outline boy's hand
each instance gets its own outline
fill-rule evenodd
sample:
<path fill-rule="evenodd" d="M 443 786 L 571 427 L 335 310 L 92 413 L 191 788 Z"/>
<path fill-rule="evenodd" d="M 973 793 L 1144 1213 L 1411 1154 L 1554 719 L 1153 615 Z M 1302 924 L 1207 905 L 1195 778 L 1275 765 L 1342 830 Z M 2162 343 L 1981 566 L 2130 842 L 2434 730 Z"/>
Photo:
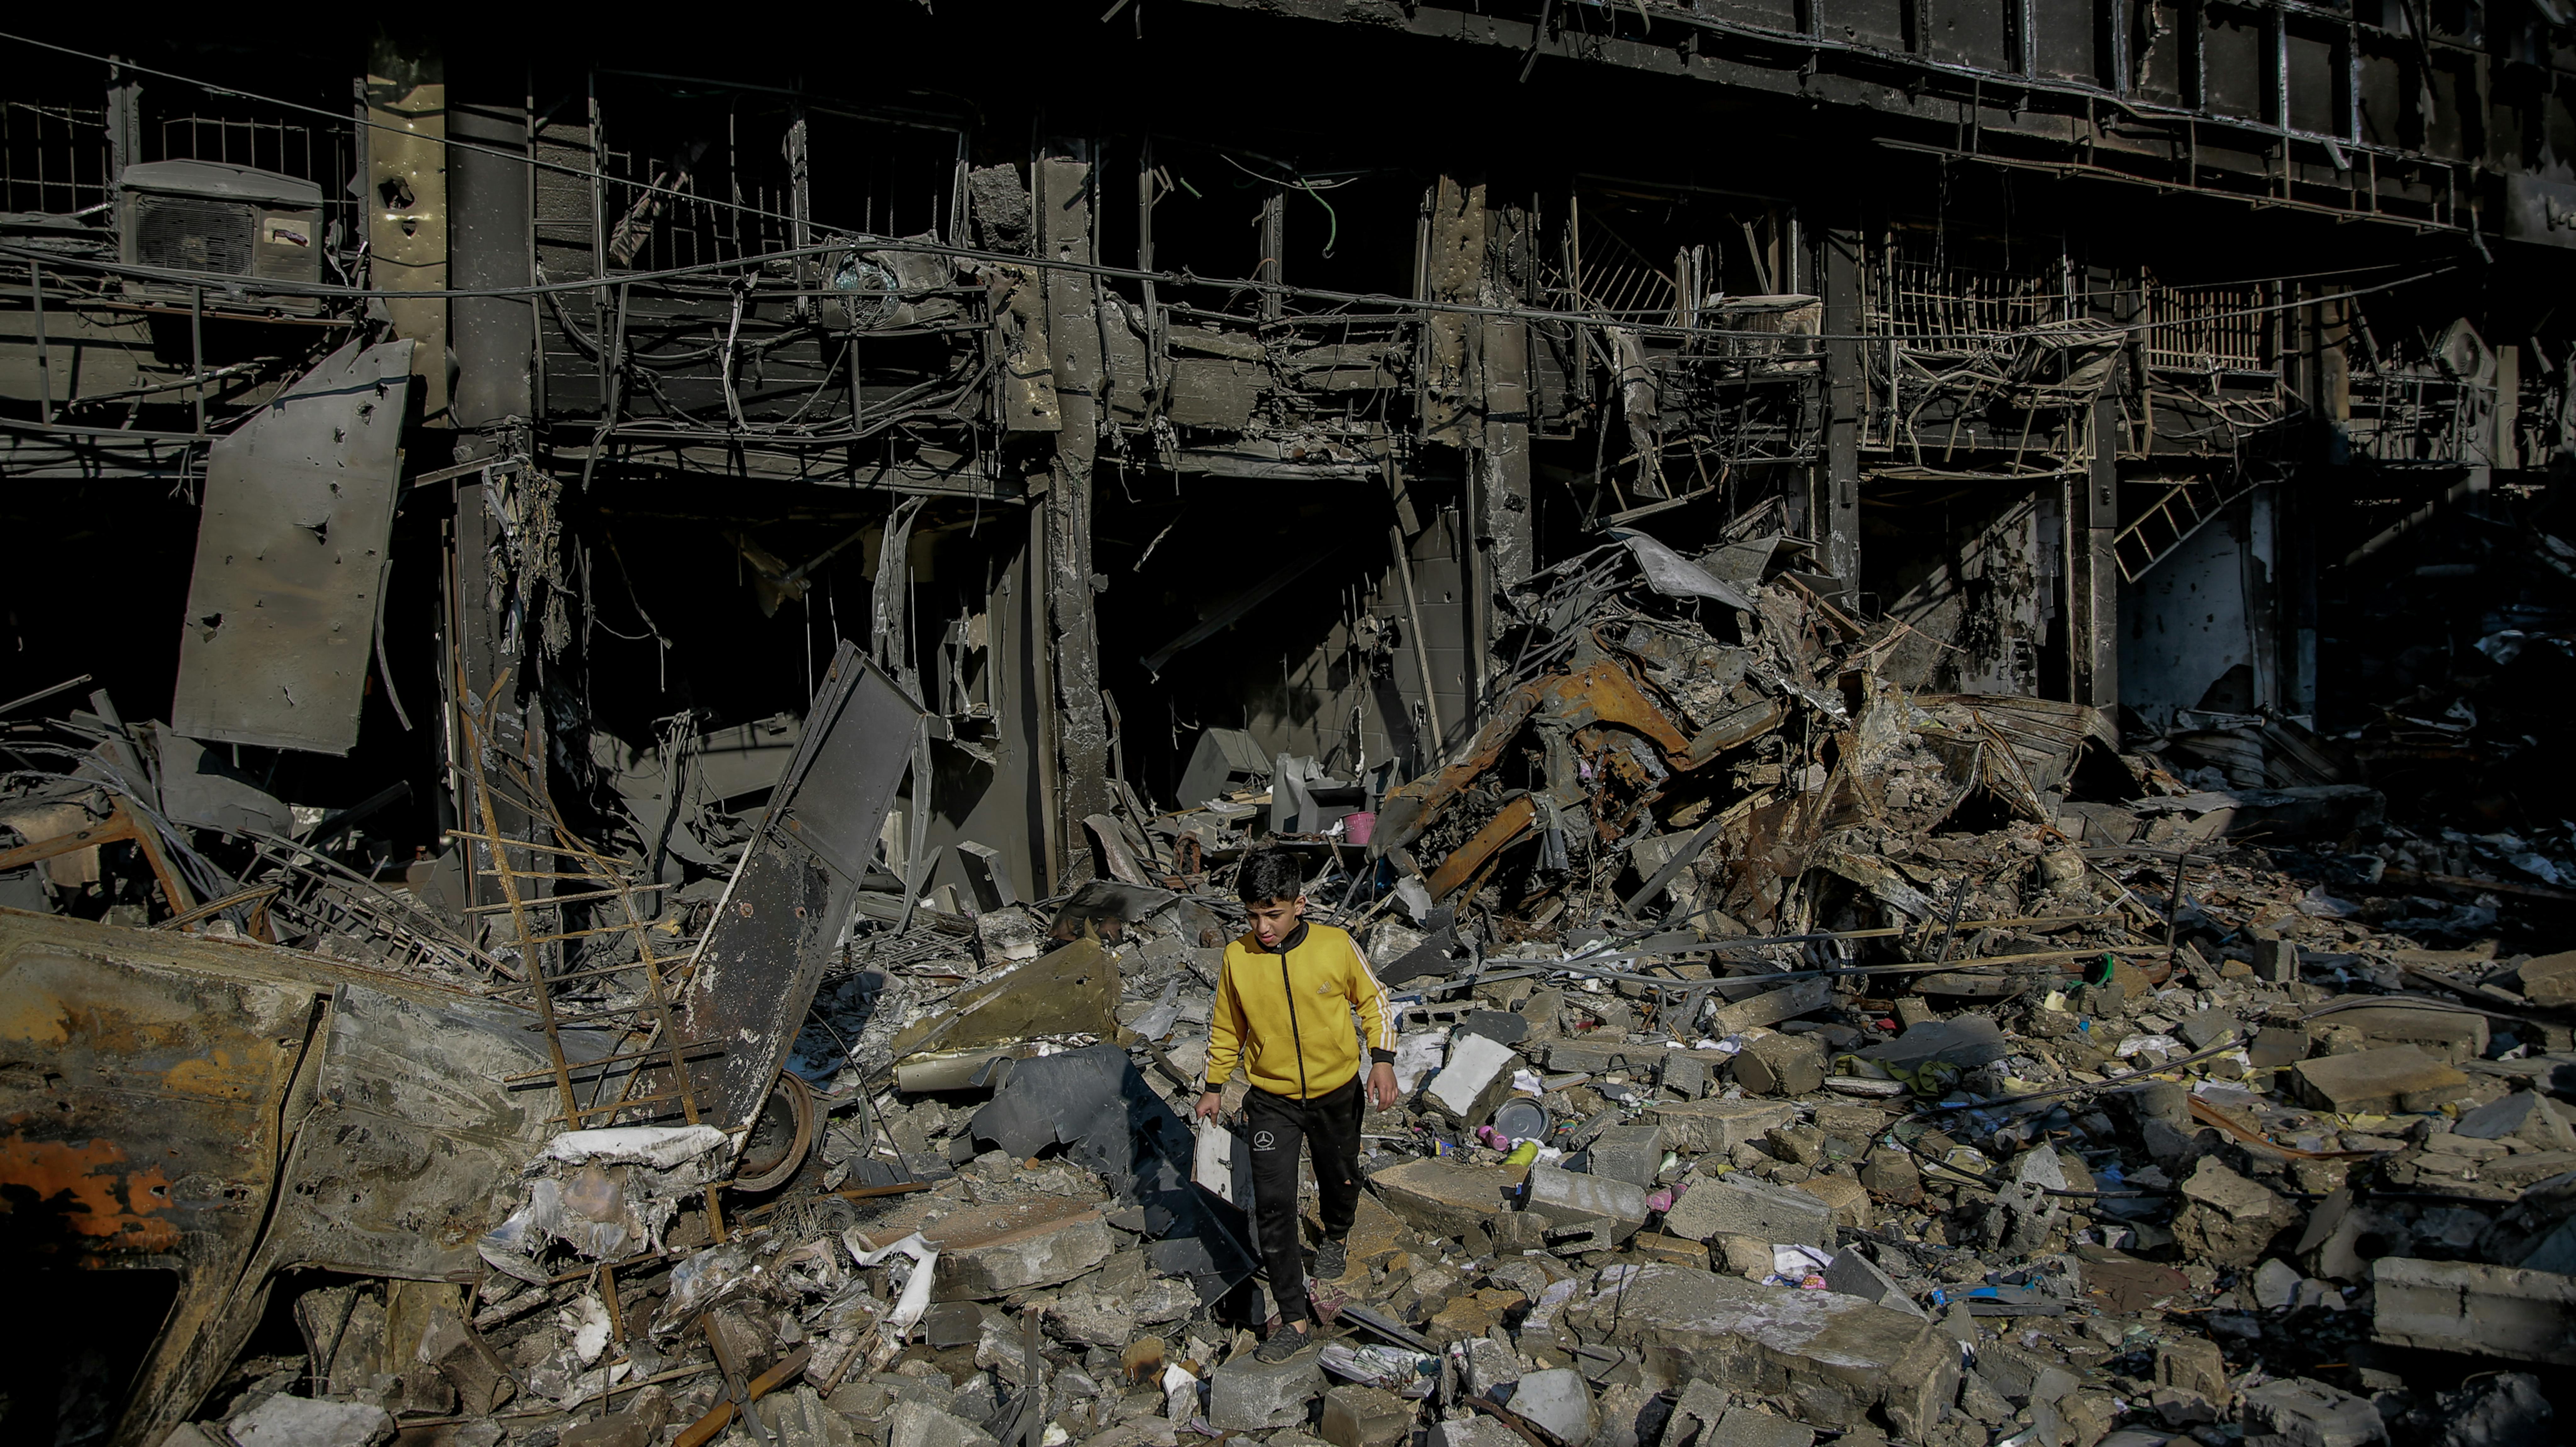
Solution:
<path fill-rule="evenodd" d="M 1196 1109 L 1197 1118 L 1204 1120 L 1216 1117 L 1221 1109 L 1221 1093 L 1214 1091 L 1207 1091 L 1202 1094 Z"/>
<path fill-rule="evenodd" d="M 1367 1090 L 1370 1101 L 1375 1108 L 1384 1109 L 1394 1105 L 1399 1094 L 1395 1073 L 1391 1065 L 1382 1062 L 1374 1065 L 1370 1073 Z"/>

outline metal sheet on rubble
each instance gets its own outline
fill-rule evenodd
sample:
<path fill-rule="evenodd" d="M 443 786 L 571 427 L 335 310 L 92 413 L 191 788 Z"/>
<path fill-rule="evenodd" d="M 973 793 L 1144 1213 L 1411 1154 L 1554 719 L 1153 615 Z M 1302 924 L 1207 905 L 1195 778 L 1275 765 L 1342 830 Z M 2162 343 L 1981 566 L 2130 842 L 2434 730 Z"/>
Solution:
<path fill-rule="evenodd" d="M 400 340 L 363 348 L 354 342 L 329 356 L 241 428 L 211 444 L 202 517 L 183 631 L 172 728 L 187 738 L 346 754 L 356 742 L 396 499 L 413 341 Z"/>
<path fill-rule="evenodd" d="M 882 823 L 911 762 L 923 710 L 891 679 L 844 641 L 818 691 L 799 745 L 717 909 L 675 1013 L 683 1042 L 713 1042 L 723 1053 L 690 1065 L 699 1120 L 723 1127 L 747 1126 L 759 1111 L 794 1041 L 832 951 L 856 909 L 857 884 L 874 853 Z"/>
<path fill-rule="evenodd" d="M 255 1273 L 302 1265 L 416 1280 L 473 1280 L 483 1268 L 474 1243 L 509 1207 L 507 1187 L 557 1130 L 560 1102 L 549 1080 L 506 1087 L 504 1078 L 548 1069 L 550 1061 L 533 1011 L 485 1000 L 423 1001 L 348 983 L 334 994 L 312 1107 L 297 1123 L 271 1232 Z M 567 1031 L 567 1057 L 577 1064 L 610 1050 L 592 1034 Z"/>
<path fill-rule="evenodd" d="M 1153 1092 L 1124 1050 L 1105 1044 L 1020 1062 L 1001 1091 L 973 1118 L 974 1137 L 993 1142 L 1022 1160 L 1059 1143 L 1073 1159 L 1109 1180 L 1122 1203 L 1141 1206 L 1153 1244 L 1147 1251 L 1157 1270 L 1190 1277 L 1203 1302 L 1213 1303 L 1254 1272 L 1255 1263 L 1241 1240 L 1226 1226 L 1191 1179 L 1196 1140 L 1188 1124 Z"/>

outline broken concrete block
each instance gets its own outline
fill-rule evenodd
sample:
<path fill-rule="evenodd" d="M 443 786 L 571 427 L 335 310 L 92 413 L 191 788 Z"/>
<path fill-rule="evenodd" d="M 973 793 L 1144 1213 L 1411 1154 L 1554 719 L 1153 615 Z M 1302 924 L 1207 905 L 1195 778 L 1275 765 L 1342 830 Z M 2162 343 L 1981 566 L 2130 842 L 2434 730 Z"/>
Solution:
<path fill-rule="evenodd" d="M 1612 1128 L 1598 1136 L 1589 1151 L 1591 1174 L 1624 1181 L 1643 1187 L 1652 1187 L 1660 1169 L 1666 1149 L 1665 1130 L 1657 1123 L 1641 1122 Z"/>
<path fill-rule="evenodd" d="M 1897 1038 L 1860 1051 L 1861 1057 L 1889 1066 L 1900 1074 L 1907 1074 L 1923 1064 L 1936 1061 L 1969 1068 L 2002 1059 L 2010 1050 L 1999 1026 L 1985 1015 L 1966 1014 L 1909 1028 Z"/>
<path fill-rule="evenodd" d="M 2452 1133 L 2465 1138 L 2494 1140 L 2515 1139 L 2548 1151 L 2576 1150 L 2576 1122 L 2565 1107 L 2535 1091 L 2517 1091 L 2462 1114 L 2454 1124 Z"/>
<path fill-rule="evenodd" d="M 1435 1424 L 1426 1435 L 1427 1447 L 1527 1447 L 1527 1441 L 1500 1420 L 1478 1414 L 1465 1420 L 1446 1421 Z"/>
<path fill-rule="evenodd" d="M 1509 1090 L 1519 1058 L 1509 1046 L 1476 1033 L 1454 1036 L 1449 1058 L 1427 1087 L 1425 1096 L 1456 1124 L 1471 1128 L 1486 1122 Z"/>
<path fill-rule="evenodd" d="M 1677 1092 L 1686 1100 L 1696 1100 L 1705 1094 L 1712 1079 L 1712 1063 L 1698 1052 L 1672 1050 L 1665 1053 L 1658 1077 L 1659 1083 L 1669 1091 Z"/>
<path fill-rule="evenodd" d="M 996 1447 L 993 1438 L 980 1428 L 946 1411 L 910 1396 L 899 1396 L 885 1422 L 885 1447 Z"/>
<path fill-rule="evenodd" d="M 1887 1308 L 1903 1311 L 1928 1320 L 1928 1316 L 1882 1268 L 1855 1249 L 1838 1251 L 1823 1273 L 1827 1290 L 1863 1299 Z"/>
<path fill-rule="evenodd" d="M 2518 971 L 2524 996 L 2533 1004 L 2544 1006 L 2563 1006 L 2576 1003 L 2576 950 L 2537 957 L 2525 962 Z"/>
<path fill-rule="evenodd" d="M 2369 1006 L 2336 1011 L 2311 1021 L 2313 1031 L 2333 1048 L 2346 1044 L 2359 1050 L 2411 1043 L 2443 1063 L 2454 1065 L 2481 1058 L 2490 1040 L 2486 1017 L 2468 1012 L 2412 1006 Z"/>
<path fill-rule="evenodd" d="M 225 1427 L 238 1447 L 369 1447 L 391 1433 L 392 1418 L 381 1406 L 371 1403 L 307 1398 L 280 1394 L 231 1419 Z"/>
<path fill-rule="evenodd" d="M 1796 1122 L 1796 1108 L 1784 1102 L 1713 1099 L 1658 1104 L 1647 1107 L 1644 1118 L 1664 1127 L 1666 1148 L 1693 1154 L 1730 1152 L 1737 1144 L 1762 1139 L 1770 1129 Z"/>
<path fill-rule="evenodd" d="M 2259 1029 L 2248 1044 L 2247 1051 L 2250 1064 L 2254 1069 L 2280 1069 L 2291 1065 L 2308 1057 L 2314 1043 L 2306 1027 L 2273 1027 Z"/>
<path fill-rule="evenodd" d="M 2430 1111 L 2468 1094 L 2470 1078 L 2411 1045 L 2400 1045 L 2303 1060 L 2290 1068 L 2299 1098 L 2313 1109 L 2343 1113 L 2393 1113 Z"/>
<path fill-rule="evenodd" d="M 2252 1275 L 2250 1287 L 2257 1306 L 2266 1310 L 2286 1308 L 2296 1300 L 2302 1276 L 2297 1269 L 2278 1259 L 2265 1260 Z"/>
<path fill-rule="evenodd" d="M 1817 1433 L 1805 1424 L 1756 1407 L 1738 1405 L 1727 1407 L 1707 1435 L 1701 1439 L 1703 1447 L 1813 1447 Z M 1837 1441 L 1856 1444 L 1868 1439 L 1864 1435 L 1847 1432 Z"/>
<path fill-rule="evenodd" d="M 1580 1373 L 1571 1369 L 1559 1368 L 1533 1372 L 1518 1379 L 1507 1406 L 1518 1416 L 1569 1444 L 1588 1443 L 1600 1421 L 1589 1386 Z"/>
<path fill-rule="evenodd" d="M 2187 1203 L 2172 1222 L 2173 1234 L 2189 1256 L 2220 1266 L 2249 1267 L 2262 1258 L 2276 1236 L 2300 1218 L 2294 1205 L 2267 1188 L 2228 1169 L 2213 1157 L 2203 1157 L 2194 1171 L 2180 1186 Z"/>
<path fill-rule="evenodd" d="M 2195 1051 L 2203 1050 L 2238 1037 L 2243 1032 L 2243 1023 L 2233 1015 L 2217 1010 L 2206 1010 L 2187 1015 L 2177 1026 L 2175 1034 Z"/>
<path fill-rule="evenodd" d="M 1469 1394 L 1499 1403 L 1504 1400 L 1504 1390 L 1518 1380 L 1521 1373 L 1519 1358 L 1512 1348 L 1490 1336 L 1474 1336 L 1449 1348 L 1453 1357 L 1462 1359 L 1459 1369 L 1462 1383 Z"/>
<path fill-rule="evenodd" d="M 1956 1394 L 1960 1371 L 1958 1346 L 1925 1319 L 1837 1293 L 1765 1287 L 1672 1265 L 1610 1267 L 1564 1310 L 1568 1325 L 1615 1345 L 1669 1353 L 1684 1379 L 1704 1378 L 1720 1388 L 1795 1398 L 1810 1424 L 1830 1428 L 1860 1427 L 1874 1407 L 1903 1435 L 1921 1440 Z"/>
<path fill-rule="evenodd" d="M 1767 1027 L 1829 1006 L 1832 1002 L 1832 979 L 1820 977 L 1801 981 L 1716 1008 L 1705 1030 L 1719 1038 L 1755 1027 Z"/>
<path fill-rule="evenodd" d="M 1821 1089 L 1827 1073 L 1823 1043 L 1811 1036 L 1771 1035 L 1752 1041 L 1736 1056 L 1733 1068 L 1736 1080 L 1748 1091 L 1766 1095 L 1793 1096 L 1809 1094 Z"/>
<path fill-rule="evenodd" d="M 1764 1280 L 1775 1271 L 1775 1251 L 1772 1243 L 1764 1238 L 1728 1234 L 1715 1237 L 1710 1245 L 1712 1256 L 1722 1274 L 1757 1282 Z"/>
<path fill-rule="evenodd" d="M 1711 1260 L 1709 1249 L 1705 1244 L 1666 1234 L 1640 1232 L 1629 1244 L 1629 1248 L 1645 1259 L 1663 1261 L 1705 1270 Z"/>
<path fill-rule="evenodd" d="M 2249 930 L 2252 943 L 2252 968 L 2257 979 L 2276 984 L 2296 982 L 2300 977 L 2296 944 L 2284 939 L 2277 931 L 2257 926 Z"/>
<path fill-rule="evenodd" d="M 2433 1261 L 2391 1256 L 2372 1262 L 2375 1334 L 2386 1343 L 2555 1364 L 2576 1364 L 2576 1278 L 2549 1272 L 2462 1262 Z"/>
<path fill-rule="evenodd" d="M 1907 1206 L 1918 1204 L 1922 1198 L 1921 1171 L 1911 1152 L 1901 1147 L 1882 1146 L 1873 1150 L 1859 1171 L 1859 1181 L 1875 1197 L 1892 1205 Z"/>
<path fill-rule="evenodd" d="M 1506 1208 L 1505 1197 L 1522 1183 L 1518 1172 L 1505 1168 L 1474 1165 L 1449 1157 L 1426 1157 L 1371 1172 L 1369 1180 L 1378 1198 L 1404 1223 L 1433 1236 L 1460 1236 Z"/>
<path fill-rule="evenodd" d="M 1771 1243 L 1831 1246 L 1834 1240 L 1833 1207 L 1812 1194 L 1750 1178 L 1739 1172 L 1720 1178 L 1697 1180 L 1666 1216 L 1665 1227 L 1670 1234 L 1700 1241 L 1723 1235 L 1751 1236 Z"/>
<path fill-rule="evenodd" d="M 799 1385 L 790 1391 L 776 1392 L 755 1403 L 752 1408 L 769 1432 L 769 1440 L 779 1447 L 857 1447 L 857 1435 L 848 1419 L 826 1405 L 810 1386 Z M 565 1439 L 558 1438 L 558 1447 L 568 1447 Z"/>
<path fill-rule="evenodd" d="M 1791 1189 L 1800 1190 L 1826 1202 L 1835 1225 L 1854 1230 L 1869 1230 L 1875 1223 L 1870 1195 L 1862 1183 L 1851 1177 L 1827 1174 L 1814 1176 L 1796 1183 Z"/>
<path fill-rule="evenodd" d="M 1134 1308 L 1124 1297 L 1088 1292 L 1067 1293 L 1046 1308 L 1044 1315 L 1048 1333 L 1058 1340 L 1074 1344 L 1123 1348 L 1135 1333 L 1138 1325 Z"/>
<path fill-rule="evenodd" d="M 1277 1364 L 1262 1363 L 1250 1352 L 1239 1353 L 1219 1366 L 1212 1376 L 1207 1415 L 1209 1423 L 1220 1431 L 1258 1432 L 1303 1422 L 1309 1404 L 1324 1388 L 1319 1346 L 1310 1346 Z"/>
<path fill-rule="evenodd" d="M 927 1243 L 939 1249 L 933 1292 L 936 1301 L 987 1300 L 1034 1288 L 1064 1283 L 1104 1262 L 1116 1247 L 1099 1207 L 1077 1198 L 1041 1196 L 1026 1201 L 963 1207 L 920 1229 Z M 871 1242 L 871 1250 L 892 1242 Z"/>
<path fill-rule="evenodd" d="M 1327 1390 L 1319 1430 L 1323 1439 L 1334 1447 L 1393 1447 L 1410 1439 L 1415 1419 L 1414 1405 L 1386 1390 L 1358 1385 L 1344 1385 Z"/>
<path fill-rule="evenodd" d="M 1616 1222 L 1622 1239 L 1642 1226 L 1648 1215 L 1645 1189 L 1629 1182 L 1608 1177 L 1571 1172 L 1550 1164 L 1540 1163 L 1530 1167 L 1524 1210 L 1564 1228 L 1603 1218 Z"/>
<path fill-rule="evenodd" d="M 2295 1378 L 2268 1382 L 2244 1394 L 2240 1418 L 2250 1433 L 2268 1433 L 2295 1447 L 2362 1447 L 2386 1441 L 2386 1426 L 2372 1402 L 2313 1379 Z"/>

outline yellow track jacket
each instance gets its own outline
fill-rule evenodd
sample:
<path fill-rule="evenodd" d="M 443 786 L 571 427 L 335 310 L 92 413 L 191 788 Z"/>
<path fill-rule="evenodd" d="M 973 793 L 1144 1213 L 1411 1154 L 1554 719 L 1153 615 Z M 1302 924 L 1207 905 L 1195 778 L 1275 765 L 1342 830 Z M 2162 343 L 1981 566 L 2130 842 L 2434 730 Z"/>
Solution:
<path fill-rule="evenodd" d="M 1248 932 L 1228 945 L 1212 1011 L 1206 1080 L 1208 1089 L 1220 1088 L 1241 1064 L 1254 1087 L 1294 1099 L 1310 1099 L 1340 1088 L 1360 1071 L 1362 1036 L 1373 1059 L 1392 1062 L 1395 1043 L 1394 1015 L 1384 990 L 1345 930 L 1302 921 L 1273 953 Z M 1354 1032 L 1352 1011 L 1358 1012 L 1359 1032 Z"/>

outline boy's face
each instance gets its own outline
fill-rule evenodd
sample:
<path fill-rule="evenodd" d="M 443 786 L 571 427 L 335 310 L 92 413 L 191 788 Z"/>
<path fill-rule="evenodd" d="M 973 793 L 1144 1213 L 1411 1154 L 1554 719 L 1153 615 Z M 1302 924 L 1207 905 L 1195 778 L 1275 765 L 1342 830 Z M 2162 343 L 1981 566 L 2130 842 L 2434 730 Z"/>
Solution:
<path fill-rule="evenodd" d="M 1305 897 L 1301 895 L 1291 898 L 1276 898 L 1252 902 L 1248 906 L 1254 932 L 1265 948 L 1274 949 L 1293 931 L 1302 915 Z"/>

